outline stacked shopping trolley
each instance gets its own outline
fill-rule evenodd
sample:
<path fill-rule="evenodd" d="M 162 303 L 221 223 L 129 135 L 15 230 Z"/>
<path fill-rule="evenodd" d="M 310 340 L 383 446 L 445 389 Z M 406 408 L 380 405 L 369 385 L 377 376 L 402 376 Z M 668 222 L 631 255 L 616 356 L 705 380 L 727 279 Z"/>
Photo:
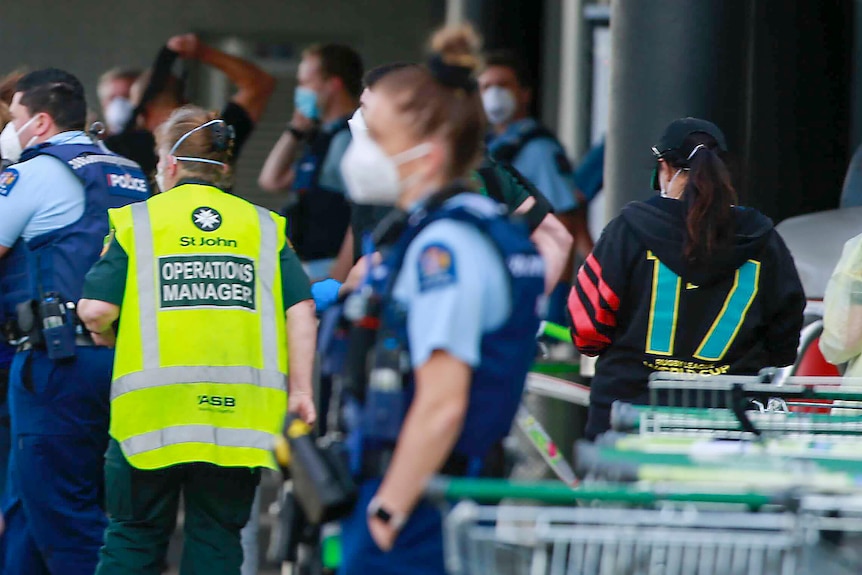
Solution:
<path fill-rule="evenodd" d="M 650 406 L 614 405 L 611 431 L 593 443 L 578 442 L 573 459 L 581 483 L 573 488 L 561 482 L 527 483 L 457 479 L 438 481 L 431 490 L 447 502 L 459 501 L 448 514 L 446 525 L 447 566 L 454 573 L 610 575 L 697 574 L 798 574 L 839 575 L 862 572 L 862 381 L 827 378 L 788 378 L 779 385 L 754 377 L 704 377 L 658 374 L 650 383 Z"/>

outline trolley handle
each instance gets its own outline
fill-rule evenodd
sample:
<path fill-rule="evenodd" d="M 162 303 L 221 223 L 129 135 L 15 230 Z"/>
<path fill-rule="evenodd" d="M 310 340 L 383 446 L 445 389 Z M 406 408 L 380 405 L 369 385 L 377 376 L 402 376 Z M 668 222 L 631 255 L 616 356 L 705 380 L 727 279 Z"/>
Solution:
<path fill-rule="evenodd" d="M 541 321 L 537 335 L 537 337 L 543 336 L 543 335 L 563 342 L 572 343 L 572 338 L 570 330 L 566 327 L 549 321 Z"/>
<path fill-rule="evenodd" d="M 495 504 L 507 499 L 536 501 L 547 504 L 571 505 L 584 501 L 608 501 L 639 504 L 650 504 L 663 501 L 734 504 L 744 505 L 754 508 L 770 505 L 779 505 L 791 508 L 799 497 L 790 493 L 740 493 L 726 492 L 648 491 L 632 486 L 606 483 L 603 487 L 582 486 L 570 487 L 559 481 L 543 481 L 533 482 L 496 479 L 459 478 L 435 476 L 426 489 L 426 496 L 436 500 L 453 500 L 468 499 L 487 504 Z"/>

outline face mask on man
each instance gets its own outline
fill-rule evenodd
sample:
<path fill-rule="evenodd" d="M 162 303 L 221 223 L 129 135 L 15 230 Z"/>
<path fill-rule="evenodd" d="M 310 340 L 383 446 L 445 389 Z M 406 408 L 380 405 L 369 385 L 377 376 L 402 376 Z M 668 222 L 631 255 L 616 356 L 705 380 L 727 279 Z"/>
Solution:
<path fill-rule="evenodd" d="M 482 93 L 482 100 L 484 109 L 488 119 L 491 124 L 496 125 L 506 124 L 515 114 L 517 107 L 517 102 L 515 96 L 511 90 L 498 86 L 491 86 Z"/>
<path fill-rule="evenodd" d="M 310 120 L 318 120 L 320 117 L 320 112 L 318 104 L 318 96 L 316 92 L 306 87 L 300 86 L 296 88 L 294 96 L 294 106 L 301 114 Z"/>
<path fill-rule="evenodd" d="M 3 159 L 14 163 L 19 160 L 24 149 L 30 145 L 35 138 L 35 136 L 31 138 L 26 147 L 22 147 L 19 139 L 20 135 L 37 117 L 34 116 L 24 124 L 21 128 L 16 130 L 12 121 L 8 122 L 0 135 L 0 155 Z"/>
<path fill-rule="evenodd" d="M 104 111 L 105 121 L 107 125 L 109 132 L 115 134 L 121 132 L 133 114 L 134 107 L 129 99 L 122 97 L 116 97 L 109 102 Z"/>
<path fill-rule="evenodd" d="M 427 155 L 431 149 L 431 143 L 425 142 L 391 157 L 368 135 L 360 109 L 349 122 L 353 139 L 342 159 L 341 168 L 350 199 L 357 204 L 394 206 L 402 192 L 418 178 L 422 177 L 422 173 L 417 173 L 404 180 L 400 179 L 398 169 L 400 165 Z"/>

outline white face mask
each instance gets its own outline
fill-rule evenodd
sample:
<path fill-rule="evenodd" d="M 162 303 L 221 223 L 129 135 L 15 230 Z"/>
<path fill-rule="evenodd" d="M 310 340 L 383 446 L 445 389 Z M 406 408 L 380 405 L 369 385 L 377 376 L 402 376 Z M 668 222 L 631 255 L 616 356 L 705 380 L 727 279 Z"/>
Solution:
<path fill-rule="evenodd" d="M 105 122 L 110 133 L 117 133 L 121 132 L 132 115 L 135 108 L 128 99 L 123 97 L 116 97 L 109 102 L 104 111 Z"/>
<path fill-rule="evenodd" d="M 422 177 L 419 173 L 403 181 L 399 177 L 398 166 L 426 155 L 431 151 L 431 144 L 426 142 L 413 147 L 392 157 L 388 156 L 377 143 L 361 130 L 354 131 L 352 126 L 353 139 L 342 159 L 341 168 L 350 199 L 357 204 L 395 205 L 400 195 L 415 177 Z"/>
<path fill-rule="evenodd" d="M 674 175 L 673 175 L 668 183 L 668 185 L 660 190 L 660 195 L 665 198 L 669 197 L 670 190 L 672 189 L 672 185 L 674 181 L 677 177 L 683 170 L 679 168 Z M 677 198 L 671 198 L 674 199 L 679 199 Z"/>
<path fill-rule="evenodd" d="M 482 93 L 482 100 L 484 109 L 488 119 L 491 124 L 496 125 L 504 124 L 510 120 L 516 112 L 517 106 L 517 101 L 512 91 L 502 87 L 496 86 L 491 86 Z"/>
<path fill-rule="evenodd" d="M 19 136 L 36 118 L 36 115 L 24 124 L 21 128 L 16 130 L 14 125 L 10 120 L 0 134 L 0 157 L 11 162 L 17 162 L 20 158 L 23 151 Z M 28 147 L 35 138 L 35 135 L 28 143 Z"/>

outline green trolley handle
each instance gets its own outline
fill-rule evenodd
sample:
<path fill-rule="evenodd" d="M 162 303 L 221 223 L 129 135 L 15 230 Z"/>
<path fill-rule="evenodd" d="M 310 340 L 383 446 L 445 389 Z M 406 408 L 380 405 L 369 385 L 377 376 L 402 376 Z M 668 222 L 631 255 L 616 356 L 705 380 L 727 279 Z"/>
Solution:
<path fill-rule="evenodd" d="M 431 481 L 426 491 L 429 496 L 436 499 L 468 499 L 487 504 L 498 503 L 505 499 L 528 500 L 549 504 L 572 505 L 583 500 L 602 501 L 611 501 L 638 504 L 649 504 L 661 501 L 671 501 L 734 504 L 744 505 L 755 508 L 767 505 L 791 506 L 792 498 L 784 493 L 773 494 L 728 492 L 724 493 L 648 491 L 625 485 L 609 485 L 603 488 L 581 486 L 573 488 L 556 481 L 523 482 L 495 479 L 481 479 L 455 478 L 438 476 Z"/>
<path fill-rule="evenodd" d="M 545 321 L 541 321 L 538 335 L 542 337 L 542 335 L 564 342 L 572 343 L 572 339 L 570 331 L 567 327 L 551 322 Z"/>

